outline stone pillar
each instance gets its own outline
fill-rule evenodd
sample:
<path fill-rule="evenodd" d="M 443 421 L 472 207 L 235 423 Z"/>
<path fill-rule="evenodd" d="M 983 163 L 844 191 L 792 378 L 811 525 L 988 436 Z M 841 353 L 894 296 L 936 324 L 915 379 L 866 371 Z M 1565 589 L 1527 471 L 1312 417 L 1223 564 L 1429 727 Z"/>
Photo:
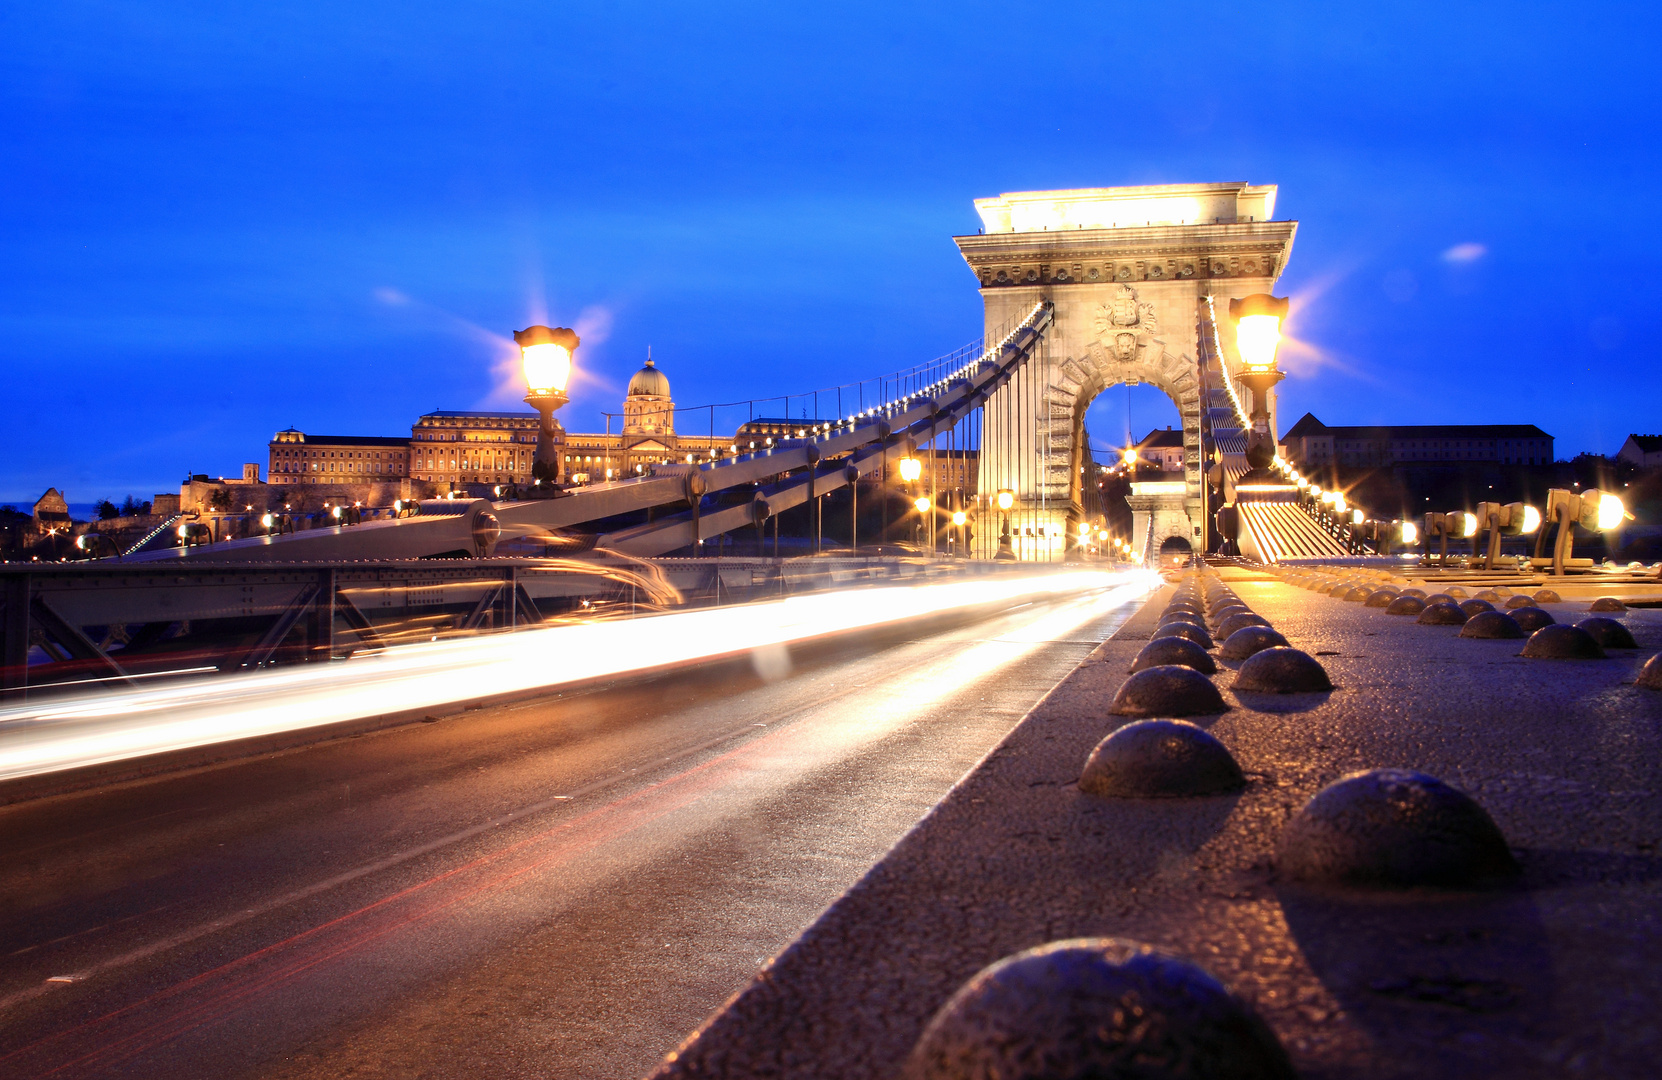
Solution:
<path fill-rule="evenodd" d="M 1161 544 L 1169 538 L 1178 537 L 1188 541 L 1192 550 L 1199 551 L 1201 546 L 1195 539 L 1183 484 L 1174 481 L 1132 483 L 1132 495 L 1126 500 L 1133 512 L 1133 548 L 1139 554 L 1146 551 L 1152 560 L 1158 557 Z"/>
<path fill-rule="evenodd" d="M 1272 291 L 1293 243 L 1297 223 L 1272 220 L 1275 188 L 1214 184 L 1021 193 L 976 202 L 987 231 L 955 239 L 981 287 L 988 344 L 993 345 L 1043 298 L 1054 304 L 1054 320 L 1035 359 L 985 405 L 978 484 L 986 514 L 999 488 L 1011 488 L 1017 500 L 1010 516 L 1018 557 L 1063 557 L 1067 523 L 1082 517 L 1083 416 L 1095 397 L 1110 386 L 1147 382 L 1172 398 L 1184 430 L 1184 479 L 1180 502 L 1188 522 L 1186 538 L 1196 551 L 1205 547 L 1205 516 L 1198 327 L 1208 294 L 1227 310 L 1226 298 Z M 997 551 L 997 528 L 978 531 L 974 554 L 985 559 Z"/>

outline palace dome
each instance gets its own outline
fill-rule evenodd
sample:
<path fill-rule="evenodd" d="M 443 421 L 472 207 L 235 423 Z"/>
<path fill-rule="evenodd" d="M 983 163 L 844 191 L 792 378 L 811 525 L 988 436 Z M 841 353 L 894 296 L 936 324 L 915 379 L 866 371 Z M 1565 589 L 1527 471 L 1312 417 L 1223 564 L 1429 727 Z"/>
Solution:
<path fill-rule="evenodd" d="M 671 393 L 668 378 L 656 368 L 653 360 L 649 358 L 644 366 L 630 380 L 627 390 L 627 396 L 649 396 L 669 398 Z"/>

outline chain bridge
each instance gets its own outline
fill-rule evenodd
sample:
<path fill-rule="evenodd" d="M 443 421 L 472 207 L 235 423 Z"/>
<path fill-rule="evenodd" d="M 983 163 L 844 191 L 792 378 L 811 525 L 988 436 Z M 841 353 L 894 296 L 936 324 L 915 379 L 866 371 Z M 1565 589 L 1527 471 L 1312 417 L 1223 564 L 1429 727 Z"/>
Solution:
<path fill-rule="evenodd" d="M 978 459 L 975 499 L 944 502 L 926 480 L 928 548 L 894 544 L 891 528 L 862 550 L 855 536 L 839 581 L 861 580 L 886 558 L 934 559 L 936 531 L 955 534 L 951 564 L 1067 562 L 1088 553 L 1081 541 L 1102 524 L 1088 512 L 1086 410 L 1103 390 L 1121 384 L 1152 384 L 1171 398 L 1182 420 L 1182 478 L 1132 483 L 1130 555 L 1148 566 L 1163 550 L 1202 551 L 1236 540 L 1213 529 L 1214 515 L 1249 468 L 1242 365 L 1233 328 L 1217 314 L 1231 300 L 1272 291 L 1292 251 L 1298 223 L 1274 220 L 1275 187 L 1224 183 L 1016 193 L 976 201 L 983 229 L 955 239 L 984 302 L 984 334 L 971 347 L 875 382 L 882 392 L 859 391 L 854 408 L 699 462 L 657 464 L 630 478 L 546 489 L 543 497 L 429 499 L 326 527 L 191 544 L 211 529 L 190 520 L 176 526 L 183 543 L 87 560 L 80 566 L 7 571 L 5 671 L 22 672 L 29 641 L 101 677 L 125 677 L 98 634 L 129 626 L 146 645 L 191 620 L 256 620 L 252 636 L 213 664 L 241 668 L 266 664 L 296 627 L 309 627 L 304 656 L 332 656 L 335 627 L 373 648 L 390 632 L 371 610 L 395 597 L 443 597 L 464 629 L 516 624 L 586 597 L 585 566 L 603 566 L 610 581 L 628 580 L 630 601 L 653 591 L 666 555 L 707 552 L 725 535 L 765 529 L 795 507 L 821 508 L 829 495 L 891 476 L 891 465 L 922 451 L 974 449 Z M 1237 508 L 1239 548 L 1260 560 L 1345 554 L 1346 548 L 1294 503 L 1260 499 Z M 758 566 L 735 581 L 686 559 L 677 580 L 703 595 L 744 597 L 752 582 L 784 590 L 789 573 Z M 562 573 L 520 573 L 526 540 L 559 538 Z M 182 601 L 176 585 L 198 582 L 197 602 Z M 171 522 L 150 541 L 169 543 Z M 1267 427 L 1276 431 L 1273 392 Z"/>

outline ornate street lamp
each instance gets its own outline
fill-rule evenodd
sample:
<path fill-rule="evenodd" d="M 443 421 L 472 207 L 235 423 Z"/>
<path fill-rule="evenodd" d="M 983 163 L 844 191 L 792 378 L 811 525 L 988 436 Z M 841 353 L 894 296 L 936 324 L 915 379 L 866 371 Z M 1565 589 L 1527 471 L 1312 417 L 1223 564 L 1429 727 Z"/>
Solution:
<path fill-rule="evenodd" d="M 1276 353 L 1281 335 L 1280 326 L 1289 309 L 1289 300 L 1265 294 L 1254 294 L 1230 301 L 1229 314 L 1235 324 L 1237 348 L 1244 367 L 1240 379 L 1252 392 L 1253 400 L 1250 416 L 1251 428 L 1247 435 L 1246 457 L 1253 471 L 1267 470 L 1276 457 L 1275 435 L 1270 431 L 1268 397 L 1269 390 L 1285 376 L 1276 369 Z"/>
<path fill-rule="evenodd" d="M 996 504 L 1002 515 L 1002 525 L 999 546 L 994 558 L 1000 560 L 1013 560 L 1017 558 L 1012 548 L 1010 525 L 1010 511 L 1014 502 L 1014 492 L 1010 489 L 998 489 L 996 496 Z"/>
<path fill-rule="evenodd" d="M 521 349 L 523 370 L 529 392 L 523 400 L 539 412 L 540 424 L 532 475 L 538 483 L 558 487 L 565 483 L 563 460 L 564 430 L 552 414 L 569 400 L 565 392 L 570 376 L 574 353 L 580 342 L 578 335 L 569 328 L 535 325 L 514 333 L 514 339 Z"/>

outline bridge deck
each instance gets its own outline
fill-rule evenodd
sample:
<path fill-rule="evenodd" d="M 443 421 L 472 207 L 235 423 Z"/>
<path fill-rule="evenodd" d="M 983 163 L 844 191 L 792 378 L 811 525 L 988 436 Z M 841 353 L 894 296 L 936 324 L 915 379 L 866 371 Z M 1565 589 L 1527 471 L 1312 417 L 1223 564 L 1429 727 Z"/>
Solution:
<path fill-rule="evenodd" d="M 1251 781 L 1239 797 L 1144 801 L 1093 800 L 1074 785 L 1091 746 L 1123 722 L 1105 711 L 1165 603 L 1160 594 L 1060 686 L 936 810 L 663 1068 L 660 1077 L 894 1076 L 927 1018 L 966 978 L 1000 957 L 1049 940 L 1093 934 L 1137 938 L 1191 959 L 1255 1002 L 1306 1077 L 1653 1076 L 1658 1045 L 1653 1009 L 1662 996 L 1662 859 L 1662 788 L 1653 765 L 1662 749 L 1662 694 L 1633 686 L 1634 670 L 1662 641 L 1662 610 L 1622 615 L 1645 648 L 1600 661 L 1524 661 L 1515 642 L 1481 641 L 1284 585 L 1265 574 L 1229 569 L 1235 589 L 1298 647 L 1319 656 L 1339 688 L 1330 694 L 1274 697 L 1232 693 L 1230 664 L 1215 678 L 1231 710 L 1200 722 L 1232 749 Z M 1320 787 L 1353 769 L 1417 767 L 1473 793 L 1496 819 L 1525 867 L 1523 888 L 1490 894 L 1324 896 L 1295 890 L 1276 879 L 1272 855 L 1281 824 Z M 1586 600 L 1550 607 L 1560 620 L 1585 618 Z"/>

